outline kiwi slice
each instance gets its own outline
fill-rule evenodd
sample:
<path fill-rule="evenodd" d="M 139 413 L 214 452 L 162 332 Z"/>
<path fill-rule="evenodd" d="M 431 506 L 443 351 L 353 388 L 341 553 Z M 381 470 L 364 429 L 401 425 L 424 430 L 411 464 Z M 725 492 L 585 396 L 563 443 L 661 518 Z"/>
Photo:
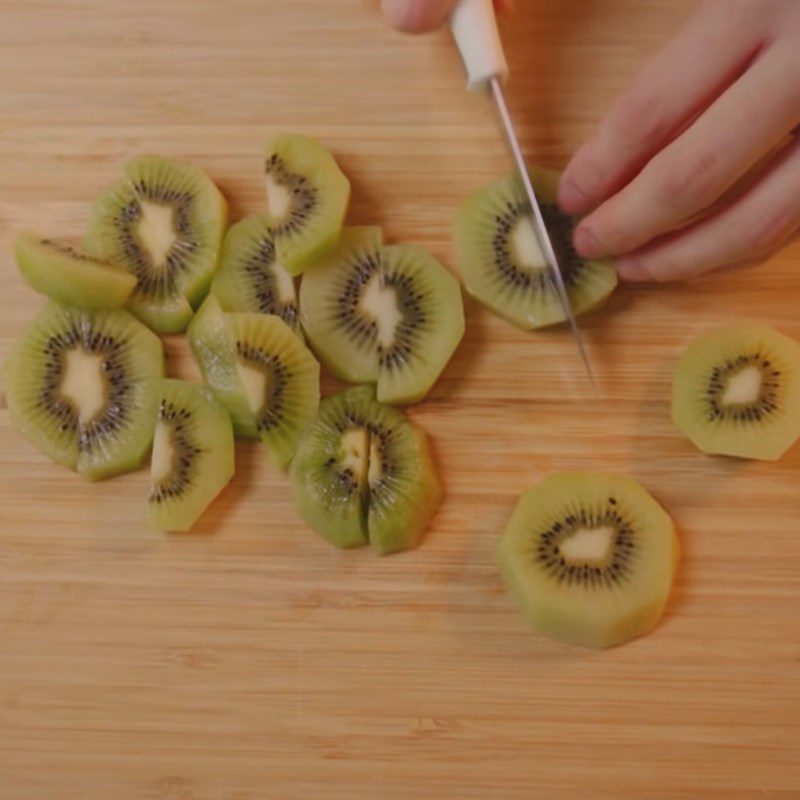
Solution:
<path fill-rule="evenodd" d="M 298 275 L 333 248 L 339 239 L 350 196 L 350 184 L 330 152 L 318 140 L 297 134 L 283 133 L 269 141 L 265 150 L 265 180 L 268 222 L 273 231 L 278 260 L 291 275 Z"/>
<path fill-rule="evenodd" d="M 273 235 L 267 218 L 263 216 L 254 216 L 239 221 L 228 230 L 222 247 L 219 268 L 212 281 L 212 291 L 225 311 L 238 312 L 256 312 L 278 316 L 302 337 L 301 327 L 299 323 L 297 293 L 293 278 L 278 261 Z"/>
<path fill-rule="evenodd" d="M 680 551 L 672 520 L 644 488 L 630 478 L 584 473 L 554 474 L 522 496 L 496 549 L 499 566 L 508 589 L 534 627 L 561 640 L 598 648 L 616 645 L 646 633 L 656 625 L 665 607 Z"/>
<path fill-rule="evenodd" d="M 200 168 L 157 156 L 140 156 L 125 164 L 125 177 L 96 200 L 85 244 L 88 251 L 100 259 L 120 265 L 136 276 L 137 284 L 128 304 L 130 310 L 154 330 L 161 333 L 172 333 L 184 330 L 196 306 L 201 302 L 209 287 L 227 222 L 227 205 L 222 195 L 208 176 Z"/>
<path fill-rule="evenodd" d="M 295 450 L 301 432 L 316 415 L 319 404 L 319 364 L 291 329 L 278 316 L 244 312 L 228 313 L 222 311 L 215 297 L 211 295 L 206 300 L 189 327 L 190 344 L 206 381 L 218 400 L 230 412 L 237 435 L 261 438 L 273 462 L 281 468 L 285 467 Z"/>
<path fill-rule="evenodd" d="M 427 436 L 397 409 L 378 403 L 372 387 L 357 387 L 345 391 L 322 402 L 318 417 L 303 434 L 291 465 L 291 475 L 296 505 L 304 519 L 325 539 L 338 547 L 352 547 L 370 543 L 376 552 L 384 554 L 410 549 L 418 544 L 441 502 L 441 489 L 434 467 Z"/>
<path fill-rule="evenodd" d="M 8 403 L 12 421 L 18 429 L 52 459 L 76 470 L 92 481 L 135 469 L 140 466 L 152 441 L 156 399 L 154 380 L 163 376 L 163 352 L 160 340 L 125 310 L 88 311 L 50 303 L 30 325 L 12 350 L 5 372 Z"/>
<path fill-rule="evenodd" d="M 680 360 L 673 383 L 672 414 L 675 423 L 700 450 L 708 453 L 776 461 L 800 436 L 800 343 L 772 329 L 756 325 L 742 325 L 717 330 L 697 338 L 686 350 Z"/>
<path fill-rule="evenodd" d="M 409 244 L 383 246 L 380 228 L 375 227 L 353 227 L 344 229 L 338 249 L 303 275 L 300 292 L 301 320 L 312 347 L 335 375 L 347 381 L 377 383 L 377 400 L 392 403 L 413 403 L 424 397 L 438 378 L 463 336 L 464 328 L 463 304 L 458 282 L 437 260 L 421 247 Z"/>
<path fill-rule="evenodd" d="M 565 317 L 536 235 L 534 223 L 519 176 L 512 176 L 478 191 L 466 200 L 457 213 L 454 239 L 456 256 L 467 290 L 492 311 L 522 329 L 535 329 L 563 322 Z M 613 264 L 603 261 L 584 260 L 575 251 L 572 242 L 575 220 L 558 210 L 556 197 L 559 175 L 552 171 L 538 169 L 529 171 L 554 248 L 574 313 L 581 314 L 602 304 L 617 285 L 617 276 Z"/>
<path fill-rule="evenodd" d="M 14 251 L 19 269 L 28 284 L 39 293 L 46 295 L 61 303 L 93 310 L 118 308 L 125 304 L 137 284 L 135 276 L 123 270 L 90 257 L 80 249 L 66 242 L 46 238 L 34 233 L 27 232 L 19 235 L 14 243 Z"/>
<path fill-rule="evenodd" d="M 227 484 L 234 474 L 234 439 L 230 416 L 214 399 L 208 389 L 178 380 L 161 380 L 156 385 L 158 411 L 152 451 L 148 513 L 148 525 L 156 530 L 171 531 L 188 531 L 211 502 Z"/>

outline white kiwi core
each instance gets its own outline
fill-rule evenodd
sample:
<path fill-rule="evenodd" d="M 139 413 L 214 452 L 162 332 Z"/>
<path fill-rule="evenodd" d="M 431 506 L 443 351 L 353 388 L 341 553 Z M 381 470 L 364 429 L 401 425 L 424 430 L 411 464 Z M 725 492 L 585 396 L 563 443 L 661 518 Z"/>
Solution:
<path fill-rule="evenodd" d="M 567 561 L 574 563 L 603 563 L 608 558 L 615 536 L 614 527 L 604 526 L 594 528 L 582 527 L 577 529 L 560 543 L 560 552 Z"/>
<path fill-rule="evenodd" d="M 154 269 L 159 270 L 165 269 L 167 265 L 167 257 L 178 240 L 174 225 L 174 211 L 172 206 L 154 203 L 146 201 L 140 201 L 141 215 L 137 228 L 137 236 L 148 253 Z"/>
<path fill-rule="evenodd" d="M 392 287 L 383 286 L 380 275 L 374 274 L 366 284 L 360 298 L 360 309 L 376 322 L 378 343 L 386 349 L 393 344 L 397 327 L 402 320 L 402 315 L 398 304 L 396 290 Z"/>
<path fill-rule="evenodd" d="M 515 259 L 516 264 L 521 268 L 535 272 L 543 270 L 545 266 L 545 260 L 539 244 L 531 217 L 526 215 L 519 218 L 510 233 L 509 240 Z"/>
<path fill-rule="evenodd" d="M 65 366 L 59 390 L 62 395 L 73 404 L 78 411 L 79 421 L 83 425 L 94 418 L 106 405 L 106 381 L 103 369 L 104 356 L 86 352 L 83 348 L 72 348 L 65 353 Z"/>
<path fill-rule="evenodd" d="M 727 406 L 734 405 L 747 405 L 757 402 L 761 394 L 762 382 L 762 371 L 754 365 L 750 365 L 729 377 L 721 399 L 722 404 Z"/>
<path fill-rule="evenodd" d="M 267 201 L 267 206 L 270 214 L 276 221 L 285 221 L 289 216 L 292 206 L 292 201 L 291 194 L 288 188 L 274 179 L 270 173 L 265 178 Z"/>

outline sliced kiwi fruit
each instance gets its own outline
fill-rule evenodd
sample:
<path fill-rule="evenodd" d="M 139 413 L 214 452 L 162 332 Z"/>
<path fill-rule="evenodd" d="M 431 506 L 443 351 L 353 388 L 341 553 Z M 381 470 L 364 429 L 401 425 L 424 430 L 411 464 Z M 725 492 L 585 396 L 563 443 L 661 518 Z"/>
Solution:
<path fill-rule="evenodd" d="M 191 528 L 206 508 L 231 479 L 234 473 L 234 437 L 230 416 L 215 400 L 208 389 L 178 380 L 162 380 L 156 383 L 157 415 L 152 452 L 148 509 L 148 524 L 153 529 L 167 531 L 185 531 Z"/>
<path fill-rule="evenodd" d="M 441 493 L 426 434 L 412 423 L 397 409 L 377 403 L 373 387 L 356 387 L 322 401 L 318 417 L 303 433 L 291 466 L 291 475 L 296 505 L 304 519 L 325 539 L 338 547 L 352 547 L 370 543 L 376 552 L 384 554 L 411 549 L 418 544 L 440 503 Z"/>
<path fill-rule="evenodd" d="M 264 162 L 268 222 L 273 232 L 278 261 L 291 275 L 298 275 L 333 248 L 339 239 L 350 196 L 350 184 L 330 152 L 318 140 L 297 134 L 285 133 L 273 138 L 266 144 Z"/>
<path fill-rule="evenodd" d="M 673 383 L 672 414 L 675 423 L 700 450 L 709 453 L 755 459 L 776 460 L 800 437 L 800 343 L 772 329 L 757 325 L 741 325 L 717 330 L 697 338 L 686 350 L 680 360 Z"/>
<path fill-rule="evenodd" d="M 316 415 L 319 404 L 319 364 L 295 333 L 278 316 L 244 312 L 228 313 L 222 311 L 215 297 L 211 295 L 206 300 L 189 327 L 190 344 L 206 381 L 218 400 L 230 412 L 237 435 L 261 438 L 273 462 L 281 468 L 285 467 L 294 452 L 301 432 Z"/>
<path fill-rule="evenodd" d="M 564 322 L 565 317 L 536 234 L 533 218 L 519 176 L 511 176 L 476 192 L 465 201 L 457 213 L 454 238 L 456 256 L 467 290 L 492 311 L 522 329 L 534 329 Z M 611 262 L 586 260 L 576 253 L 572 241 L 576 220 L 560 212 L 556 202 L 559 173 L 535 168 L 530 174 L 559 264 L 574 314 L 582 314 L 602 304 L 617 286 L 617 274 Z"/>
<path fill-rule="evenodd" d="M 223 243 L 218 270 L 212 282 L 212 292 L 226 312 L 254 312 L 277 315 L 302 337 L 298 313 L 297 293 L 293 278 L 278 261 L 272 230 L 266 217 L 261 215 L 243 219 L 235 224 L 228 230 Z"/>
<path fill-rule="evenodd" d="M 160 340 L 125 310 L 89 311 L 50 303 L 29 326 L 13 349 L 5 370 L 8 404 L 12 421 L 18 429 L 52 459 L 76 470 L 92 481 L 139 468 L 152 442 L 156 399 L 154 381 L 163 376 L 163 352 Z"/>
<path fill-rule="evenodd" d="M 344 229 L 338 249 L 305 273 L 300 290 L 301 320 L 312 347 L 335 375 L 347 381 L 375 383 L 379 402 L 413 403 L 425 396 L 438 378 L 463 336 L 464 328 L 463 304 L 458 282 L 437 260 L 421 247 L 408 244 L 384 246 L 379 227 L 353 227 Z"/>
<path fill-rule="evenodd" d="M 228 326 L 228 316 L 222 309 L 214 294 L 209 294 L 187 328 L 187 334 L 191 350 L 199 366 L 205 382 L 211 389 L 218 401 L 230 414 L 236 436 L 241 438 L 258 439 L 258 432 L 255 417 L 248 405 L 236 368 L 236 345 Z"/>
<path fill-rule="evenodd" d="M 19 235 L 14 242 L 15 257 L 21 273 L 29 285 L 38 292 L 48 296 L 61 303 L 93 310 L 119 308 L 125 304 L 136 286 L 136 277 L 124 270 L 91 257 L 77 247 L 69 243 L 27 232 Z"/>
<path fill-rule="evenodd" d="M 650 631 L 660 618 L 666 604 L 679 555 L 679 547 L 672 519 L 641 485 L 628 478 L 586 473 L 557 473 L 522 495 L 498 544 L 497 557 L 503 578 L 510 592 L 534 627 L 556 638 L 576 644 L 599 648 L 620 644 Z"/>
<path fill-rule="evenodd" d="M 125 164 L 125 177 L 96 200 L 85 244 L 87 251 L 101 259 L 121 266 L 136 276 L 137 284 L 128 304 L 130 310 L 156 332 L 172 333 L 184 330 L 193 313 L 207 292 L 216 266 L 227 221 L 227 205 L 222 195 L 206 173 L 197 167 L 156 156 L 140 156 Z"/>
<path fill-rule="evenodd" d="M 366 499 L 369 450 L 369 415 L 375 393 L 370 387 L 357 387 L 322 401 L 317 418 L 306 430 L 301 438 L 290 466 L 290 471 L 296 506 L 308 524 L 335 546 L 344 548 L 368 544 Z"/>

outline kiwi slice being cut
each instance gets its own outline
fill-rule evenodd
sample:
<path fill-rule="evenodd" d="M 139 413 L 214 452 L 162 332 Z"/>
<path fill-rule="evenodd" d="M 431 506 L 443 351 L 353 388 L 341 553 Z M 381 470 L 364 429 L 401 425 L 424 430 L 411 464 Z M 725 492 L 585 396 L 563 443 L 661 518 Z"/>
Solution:
<path fill-rule="evenodd" d="M 298 313 L 297 293 L 293 278 L 278 261 L 272 231 L 265 216 L 254 216 L 239 221 L 228 230 L 222 247 L 219 268 L 213 279 L 212 290 L 224 311 L 237 312 L 256 312 L 278 316 L 302 337 Z"/>
<path fill-rule="evenodd" d="M 338 547 L 352 547 L 370 543 L 376 552 L 384 554 L 410 549 L 418 544 L 441 502 L 441 489 L 434 466 L 426 434 L 412 423 L 397 409 L 377 403 L 372 387 L 356 387 L 323 401 L 318 417 L 304 432 L 291 465 L 291 475 L 296 505 L 304 519 L 324 538 Z"/>
<path fill-rule="evenodd" d="M 234 438 L 230 417 L 206 388 L 177 380 L 163 380 L 156 383 L 157 413 L 151 463 L 148 523 L 152 529 L 167 531 L 188 531 L 211 502 L 227 484 L 234 474 Z"/>
<path fill-rule="evenodd" d="M 757 325 L 742 325 L 717 330 L 697 338 L 686 350 L 680 360 L 673 383 L 672 414 L 675 423 L 700 450 L 708 453 L 776 461 L 800 436 L 800 343 L 772 329 Z"/>
<path fill-rule="evenodd" d="M 206 382 L 220 402 L 231 414 L 238 435 L 261 438 L 273 462 L 281 468 L 285 467 L 295 450 L 301 432 L 316 415 L 319 404 L 319 363 L 295 334 L 278 316 L 244 312 L 224 313 L 212 294 L 204 303 L 189 328 L 189 340 Z"/>
<path fill-rule="evenodd" d="M 301 320 L 312 347 L 334 374 L 347 381 L 377 383 L 377 400 L 392 403 L 413 403 L 425 396 L 437 379 L 461 340 L 464 330 L 463 302 L 458 282 L 437 260 L 421 247 L 408 244 L 383 246 L 380 228 L 372 227 L 345 228 L 338 249 L 303 275 L 300 292 Z"/>
<path fill-rule="evenodd" d="M 61 303 L 93 310 L 119 308 L 125 304 L 137 284 L 135 276 L 124 270 L 90 257 L 80 249 L 66 242 L 46 238 L 34 233 L 27 232 L 19 235 L 14 244 L 15 257 L 21 273 L 29 285 L 38 292 L 48 296 Z"/>
<path fill-rule="evenodd" d="M 497 547 L 497 557 L 505 584 L 534 627 L 561 640 L 597 648 L 617 645 L 650 631 L 660 619 L 668 597 L 680 550 L 672 521 L 657 502 L 635 481 L 621 477 L 583 473 L 554 474 L 522 496 Z"/>
<path fill-rule="evenodd" d="M 163 334 L 183 331 L 209 288 L 227 222 L 227 205 L 222 195 L 208 176 L 200 168 L 157 156 L 140 156 L 125 164 L 125 177 L 96 200 L 85 242 L 86 249 L 96 257 L 120 265 L 136 276 L 137 284 L 128 304 L 131 311 L 154 330 Z"/>
<path fill-rule="evenodd" d="M 548 271 L 547 263 L 539 245 L 533 220 L 519 176 L 512 176 L 478 191 L 466 200 L 457 213 L 454 238 L 456 256 L 467 290 L 492 311 L 522 329 L 535 329 L 563 322 L 565 315 Z M 575 220 L 559 211 L 556 201 L 559 173 L 538 169 L 529 171 L 561 270 L 574 313 L 581 314 L 602 304 L 617 285 L 617 275 L 612 263 L 602 261 L 583 260 L 575 251 L 572 242 Z"/>
<path fill-rule="evenodd" d="M 30 325 L 17 343 L 6 365 L 6 384 L 9 409 L 14 425 L 47 455 L 93 481 L 139 468 L 152 442 L 156 397 L 153 380 L 163 377 L 163 354 L 160 340 L 125 310 L 88 311 L 50 303 Z"/>
<path fill-rule="evenodd" d="M 267 203 L 267 218 L 272 229 L 279 263 L 292 275 L 298 275 L 333 248 L 339 239 L 350 196 L 350 184 L 330 152 L 318 140 L 297 134 L 283 133 L 269 141 L 265 150 L 265 183 Z"/>

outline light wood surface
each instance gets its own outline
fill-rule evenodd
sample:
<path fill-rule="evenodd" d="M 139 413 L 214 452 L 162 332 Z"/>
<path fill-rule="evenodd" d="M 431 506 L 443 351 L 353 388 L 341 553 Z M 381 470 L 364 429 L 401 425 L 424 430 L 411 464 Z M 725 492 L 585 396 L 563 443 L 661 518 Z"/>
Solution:
<path fill-rule="evenodd" d="M 800 787 L 800 445 L 777 464 L 736 463 L 699 455 L 669 423 L 669 377 L 681 349 L 695 334 L 727 321 L 756 317 L 800 338 L 800 249 L 796 246 L 755 271 L 715 276 L 691 286 L 621 289 L 605 311 L 585 319 L 586 334 L 603 383 L 599 400 L 584 395 L 567 332 L 524 335 L 469 302 L 467 338 L 430 398 L 412 414 L 432 435 L 448 495 L 431 533 L 419 551 L 390 558 L 333 550 L 298 522 L 284 477 L 271 468 L 258 444 L 238 446 L 236 478 L 193 535 L 159 536 L 144 529 L 145 471 L 94 486 L 50 463 L 10 427 L 4 396 L 0 394 L 0 792 L 1 800 L 291 800 L 303 798 L 520 798 L 630 800 L 798 798 Z M 417 240 L 454 268 L 450 240 L 452 211 L 465 194 L 508 169 L 486 101 L 464 93 L 460 64 L 446 34 L 412 40 L 385 30 L 374 3 L 356 0 L 1 0 L 0 31 L 0 359 L 43 302 L 18 277 L 9 248 L 14 231 L 31 227 L 53 235 L 81 235 L 93 195 L 116 178 L 126 157 L 148 151 L 189 159 L 208 169 L 229 197 L 235 218 L 262 208 L 260 150 L 268 133 L 287 128 L 318 136 L 332 147 L 353 182 L 352 223 L 382 223 L 390 240 Z M 499 583 L 491 552 L 519 493 L 553 470 L 577 468 L 631 474 L 657 495 L 679 524 L 685 555 L 669 614 L 654 634 L 617 650 L 594 654 L 531 634 Z M 666 38 L 692 5 L 686 0 L 522 0 L 517 16 L 503 25 L 513 74 L 509 97 L 531 160 L 562 166 L 651 50 Z M 168 340 L 169 368 L 174 375 L 195 375 L 183 339 Z"/>

